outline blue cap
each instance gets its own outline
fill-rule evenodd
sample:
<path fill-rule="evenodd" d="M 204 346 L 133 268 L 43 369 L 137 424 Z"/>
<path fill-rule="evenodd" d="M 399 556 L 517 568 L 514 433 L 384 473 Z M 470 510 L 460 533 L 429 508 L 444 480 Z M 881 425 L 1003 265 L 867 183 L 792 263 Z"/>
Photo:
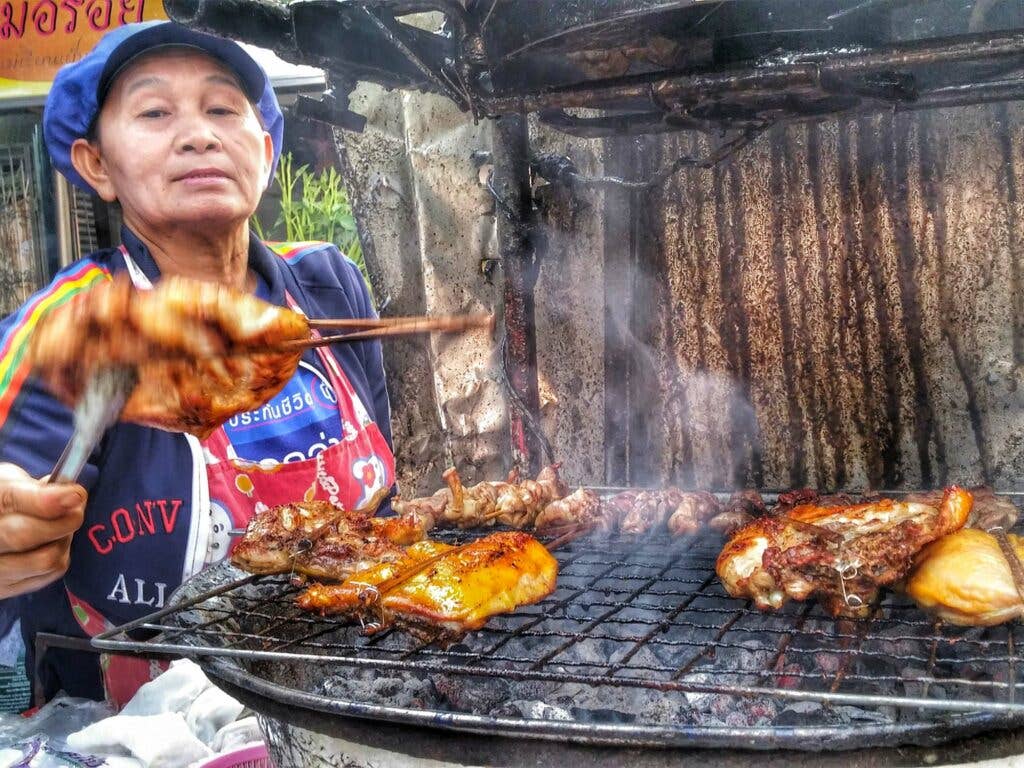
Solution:
<path fill-rule="evenodd" d="M 77 173 L 71 162 L 70 153 L 73 141 L 86 136 L 113 81 L 126 65 L 140 54 L 159 48 L 180 46 L 196 48 L 219 60 L 236 73 L 246 94 L 256 107 L 273 142 L 272 176 L 280 155 L 283 136 L 283 116 L 266 72 L 240 45 L 227 39 L 194 31 L 170 21 L 151 21 L 124 25 L 109 31 L 83 59 L 63 66 L 57 73 L 46 101 L 43 119 L 44 139 L 54 167 L 76 186 L 95 194 L 95 190 Z"/>

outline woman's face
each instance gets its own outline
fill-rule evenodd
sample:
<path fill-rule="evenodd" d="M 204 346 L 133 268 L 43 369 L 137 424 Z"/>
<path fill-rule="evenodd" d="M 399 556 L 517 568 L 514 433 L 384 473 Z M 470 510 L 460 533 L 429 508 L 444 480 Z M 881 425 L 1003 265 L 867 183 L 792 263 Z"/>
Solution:
<path fill-rule="evenodd" d="M 272 142 L 231 70 L 204 53 L 187 49 L 172 49 L 145 56 L 130 64 L 115 80 L 100 111 L 97 139 L 90 143 L 80 138 L 73 149 L 75 167 L 106 201 L 119 200 L 127 223 L 147 229 L 188 226 L 207 231 L 221 228 L 227 231 L 248 221 L 266 187 L 273 150 Z"/>

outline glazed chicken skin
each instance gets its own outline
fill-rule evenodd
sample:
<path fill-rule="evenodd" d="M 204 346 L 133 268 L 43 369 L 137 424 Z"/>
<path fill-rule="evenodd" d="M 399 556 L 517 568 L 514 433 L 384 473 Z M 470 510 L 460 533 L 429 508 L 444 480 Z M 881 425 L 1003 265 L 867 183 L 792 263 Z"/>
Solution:
<path fill-rule="evenodd" d="M 400 561 L 383 563 L 355 573 L 339 585 L 312 585 L 296 599 L 300 608 L 326 615 L 346 615 L 358 618 L 369 634 L 397 624 L 426 639 L 449 642 L 483 626 L 492 617 L 541 600 L 554 590 L 557 577 L 557 562 L 542 544 L 524 532 L 512 531 L 496 533 L 458 547 L 428 540 L 412 545 Z"/>
<path fill-rule="evenodd" d="M 33 333 L 29 350 L 34 372 L 63 403 L 73 405 L 79 400 L 90 377 L 98 370 L 112 366 L 137 367 L 138 383 L 121 414 L 120 419 L 166 430 L 187 432 L 203 439 L 234 414 L 252 410 L 276 395 L 294 374 L 302 351 L 272 352 L 267 349 L 284 341 L 309 339 L 309 324 L 301 314 L 218 284 L 168 275 L 151 290 L 137 290 L 126 275 L 118 275 L 47 314 Z"/>
<path fill-rule="evenodd" d="M 466 488 L 454 467 L 448 469 L 442 474 L 447 486 L 429 497 L 404 501 L 397 498 L 392 506 L 399 515 L 412 514 L 430 515 L 438 525 L 442 522 L 462 528 L 489 526 L 499 523 L 517 528 L 530 528 L 540 511 L 549 503 L 565 496 L 569 491 L 558 474 L 559 464 L 553 464 L 542 469 L 535 480 L 521 480 L 514 471 L 505 482 L 486 481 Z"/>
<path fill-rule="evenodd" d="M 963 527 L 971 510 L 972 494 L 954 486 L 947 489 L 937 507 L 918 502 L 898 502 L 885 498 L 871 503 L 846 506 L 798 505 L 782 516 L 762 517 L 736 532 L 721 551 L 716 564 L 717 573 L 730 596 L 752 599 L 759 610 L 779 609 L 788 599 L 805 600 L 815 595 L 832 615 L 864 615 L 877 596 L 878 588 L 900 580 L 909 572 L 916 554 L 927 544 Z"/>
<path fill-rule="evenodd" d="M 312 501 L 279 506 L 263 510 L 251 520 L 244 535 L 232 551 L 231 560 L 234 565 L 248 572 L 258 574 L 279 574 L 296 573 L 318 578 L 340 581 L 355 571 L 367 568 L 380 562 L 393 562 L 405 556 L 403 546 L 421 540 L 427 532 L 418 520 L 399 517 L 372 517 L 364 512 L 342 510 L 325 501 Z"/>
<path fill-rule="evenodd" d="M 969 527 L 931 543 L 919 554 L 913 570 L 905 582 L 905 591 L 921 609 L 945 621 L 962 626 L 993 626 L 1024 616 L 1024 604 L 1009 563 L 995 535 Z M 1007 538 L 1019 559 L 1024 559 L 1024 539 L 1009 533 Z"/>

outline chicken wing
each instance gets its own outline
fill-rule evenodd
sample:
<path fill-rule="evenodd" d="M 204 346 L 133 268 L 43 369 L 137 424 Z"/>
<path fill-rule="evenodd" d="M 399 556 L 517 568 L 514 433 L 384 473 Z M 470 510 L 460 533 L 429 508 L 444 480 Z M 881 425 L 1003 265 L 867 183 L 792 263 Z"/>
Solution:
<path fill-rule="evenodd" d="M 789 599 L 804 600 L 816 595 L 833 615 L 862 615 L 877 596 L 878 588 L 900 580 L 910 569 L 915 555 L 927 544 L 963 527 L 971 510 L 972 494 L 957 487 L 948 488 L 938 506 L 885 499 L 866 504 L 830 507 L 799 505 L 781 517 L 762 517 L 736 532 L 722 550 L 715 568 L 729 595 L 752 599 L 761 610 L 779 609 Z"/>
<path fill-rule="evenodd" d="M 493 616 L 542 599 L 554 590 L 557 576 L 557 562 L 540 542 L 521 531 L 496 533 L 458 547 L 428 540 L 412 545 L 400 561 L 385 563 L 354 573 L 340 585 L 312 585 L 296 599 L 303 610 L 332 615 L 338 614 L 358 617 L 370 634 L 397 623 L 420 636 L 435 640 L 450 641 L 481 627 Z"/>
<path fill-rule="evenodd" d="M 284 341 L 310 338 L 309 324 L 301 314 L 220 285 L 169 275 L 152 290 L 137 291 L 126 275 L 119 275 L 46 314 L 33 333 L 29 350 L 34 372 L 58 398 L 70 406 L 77 402 L 91 376 L 101 367 L 132 366 L 138 369 L 138 384 L 123 410 L 120 419 L 172 431 L 183 431 L 204 438 L 232 415 L 256 408 L 277 394 L 295 372 L 302 350 L 274 354 L 266 349 Z"/>
<path fill-rule="evenodd" d="M 629 489 L 620 492 L 602 501 L 602 521 L 599 528 L 606 532 L 612 532 L 619 529 L 624 519 L 628 515 L 641 491 L 637 489 Z"/>
<path fill-rule="evenodd" d="M 1009 621 L 1024 615 L 1024 604 L 1009 563 L 996 538 L 992 534 L 976 529 L 966 528 L 929 544 L 918 556 L 915 565 L 905 584 L 905 591 L 921 609 L 936 615 L 943 620 L 960 626 L 991 626 Z M 1009 534 L 1007 538 L 1020 559 L 1024 559 L 1024 538 Z"/>

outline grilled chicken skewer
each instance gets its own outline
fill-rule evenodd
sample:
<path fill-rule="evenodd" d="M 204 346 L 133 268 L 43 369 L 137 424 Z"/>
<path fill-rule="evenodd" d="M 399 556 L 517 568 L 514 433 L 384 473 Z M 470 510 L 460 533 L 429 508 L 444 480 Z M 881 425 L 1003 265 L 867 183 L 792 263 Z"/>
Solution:
<path fill-rule="evenodd" d="M 449 318 L 390 321 L 361 319 L 349 327 L 349 321 L 315 321 L 315 325 L 362 328 L 349 334 L 318 338 L 304 315 L 221 285 L 172 276 L 163 279 L 153 290 L 138 291 L 126 276 L 120 275 L 47 314 L 33 333 L 29 353 L 35 373 L 58 399 L 73 407 L 96 372 L 114 367 L 136 369 L 138 383 L 121 412 L 120 419 L 172 431 L 188 432 L 203 439 L 231 416 L 256 408 L 276 395 L 294 374 L 304 350 L 314 346 L 398 334 L 461 330 L 485 323 L 483 318 Z"/>
<path fill-rule="evenodd" d="M 558 474 L 559 463 L 543 468 L 535 480 L 520 480 L 517 473 L 512 472 L 506 482 L 483 482 L 468 488 L 464 486 L 455 468 L 449 468 L 443 475 L 447 486 L 431 496 L 405 501 L 396 498 L 391 505 L 398 515 L 417 513 L 430 516 L 438 524 L 443 522 L 463 528 L 492 525 L 499 523 L 518 528 L 531 527 L 538 514 L 551 502 L 564 497 L 568 491 Z"/>

